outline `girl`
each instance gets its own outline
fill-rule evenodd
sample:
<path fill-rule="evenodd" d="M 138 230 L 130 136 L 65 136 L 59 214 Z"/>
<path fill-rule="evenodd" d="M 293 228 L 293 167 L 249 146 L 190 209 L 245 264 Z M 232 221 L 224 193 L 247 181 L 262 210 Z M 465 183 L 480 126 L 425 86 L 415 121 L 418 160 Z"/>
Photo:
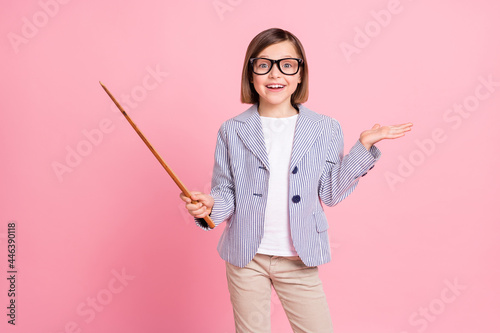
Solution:
<path fill-rule="evenodd" d="M 308 66 L 303 46 L 294 35 L 281 29 L 268 29 L 258 34 L 248 46 L 242 71 L 241 101 L 252 105 L 249 109 L 223 123 L 218 132 L 210 195 L 193 191 L 191 198 L 180 195 L 188 210 L 200 227 L 209 230 L 203 218 L 209 214 L 216 226 L 225 221 L 226 225 L 218 245 L 218 252 L 226 262 L 226 274 L 237 332 L 270 332 L 270 314 L 271 286 L 275 288 L 294 332 L 332 332 L 332 323 L 322 284 L 318 276 L 318 265 L 330 262 L 330 249 L 328 235 L 328 225 L 322 204 L 334 206 L 347 197 L 380 157 L 382 152 L 373 145 L 380 140 L 400 138 L 411 129 L 411 123 L 394 126 L 381 126 L 377 123 L 369 130 L 363 131 L 347 156 L 343 154 L 343 134 L 340 124 L 333 118 L 313 112 L 301 104 L 308 100 Z M 198 204 L 192 204 L 190 200 L 198 200 Z"/>

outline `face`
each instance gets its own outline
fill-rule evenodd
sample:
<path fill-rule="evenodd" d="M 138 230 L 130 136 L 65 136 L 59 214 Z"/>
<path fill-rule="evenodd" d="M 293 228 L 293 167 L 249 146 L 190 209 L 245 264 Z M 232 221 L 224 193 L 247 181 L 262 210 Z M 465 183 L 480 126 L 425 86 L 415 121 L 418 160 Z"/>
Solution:
<path fill-rule="evenodd" d="M 283 74 L 275 63 L 272 67 L 270 72 L 263 75 L 258 75 L 252 72 L 252 81 L 255 89 L 259 96 L 259 103 L 261 107 L 286 107 L 291 106 L 291 96 L 296 90 L 298 85 L 301 81 L 301 68 L 296 75 L 287 75 Z M 287 58 L 300 58 L 292 43 L 288 41 L 284 41 L 276 44 L 270 45 L 259 53 L 256 57 L 261 57 L 276 60 Z"/>

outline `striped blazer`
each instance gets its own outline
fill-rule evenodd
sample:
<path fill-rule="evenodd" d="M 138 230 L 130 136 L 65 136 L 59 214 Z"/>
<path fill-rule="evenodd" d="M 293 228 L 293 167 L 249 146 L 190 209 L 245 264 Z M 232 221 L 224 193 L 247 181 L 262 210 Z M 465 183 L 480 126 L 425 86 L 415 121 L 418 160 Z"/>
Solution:
<path fill-rule="evenodd" d="M 299 114 L 297 119 L 289 170 L 289 218 L 292 241 L 298 255 L 307 266 L 315 266 L 329 262 L 331 258 L 328 233 L 328 224 L 322 205 L 333 206 L 345 199 L 356 187 L 360 179 L 372 168 L 381 155 L 380 150 L 373 145 L 368 151 L 358 139 L 347 156 L 343 154 L 344 146 L 342 129 L 338 121 L 333 118 L 314 112 L 299 104 Z M 252 260 L 260 244 L 264 230 L 264 217 L 268 194 L 268 185 L 270 169 L 261 121 L 256 104 L 252 106 L 244 112 L 224 122 L 218 131 L 211 188 L 211 193 L 215 202 L 210 215 L 216 226 L 227 220 L 225 228 L 217 247 L 220 256 L 226 261 L 238 267 L 244 267 Z M 196 224 L 206 230 L 210 230 L 203 219 L 195 218 Z"/>

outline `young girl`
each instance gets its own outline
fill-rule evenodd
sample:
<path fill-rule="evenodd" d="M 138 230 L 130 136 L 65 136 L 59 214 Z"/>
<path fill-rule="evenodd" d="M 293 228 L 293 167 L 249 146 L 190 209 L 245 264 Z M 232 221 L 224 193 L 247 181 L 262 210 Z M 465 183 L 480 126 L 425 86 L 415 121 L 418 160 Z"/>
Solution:
<path fill-rule="evenodd" d="M 210 195 L 192 191 L 192 197 L 180 196 L 200 227 L 209 230 L 203 218 L 209 214 L 216 226 L 226 221 L 226 226 L 218 245 L 218 252 L 226 262 L 226 274 L 237 332 L 271 332 L 270 307 L 272 285 L 280 299 L 294 332 L 332 332 L 332 322 L 317 267 L 331 260 L 328 233 L 328 225 L 322 203 L 332 207 L 347 197 L 380 157 L 382 153 L 373 144 L 383 139 L 399 138 L 411 129 L 411 123 L 394 126 L 381 126 L 377 123 L 369 130 L 363 131 L 347 156 L 343 154 L 343 134 L 340 124 L 333 118 L 313 112 L 301 104 L 308 100 L 308 66 L 303 46 L 294 35 L 281 29 L 268 29 L 258 34 L 248 46 L 242 71 L 241 102 L 253 105 L 244 112 L 224 122 L 218 131 L 211 190 Z M 192 204 L 191 199 L 199 202 Z"/>

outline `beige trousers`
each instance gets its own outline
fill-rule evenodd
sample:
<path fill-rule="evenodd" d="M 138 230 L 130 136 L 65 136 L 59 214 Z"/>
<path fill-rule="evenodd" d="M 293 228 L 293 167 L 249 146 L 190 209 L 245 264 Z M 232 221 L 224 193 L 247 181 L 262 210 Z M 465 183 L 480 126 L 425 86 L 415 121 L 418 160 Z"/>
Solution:
<path fill-rule="evenodd" d="M 318 267 L 308 267 L 297 257 L 284 257 L 256 254 L 253 260 L 243 268 L 238 267 L 226 262 L 226 273 L 237 333 L 271 333 L 271 286 L 273 286 L 280 300 L 294 332 L 321 333 L 333 332 L 332 323 L 328 306 L 321 282 L 318 275 Z"/>

